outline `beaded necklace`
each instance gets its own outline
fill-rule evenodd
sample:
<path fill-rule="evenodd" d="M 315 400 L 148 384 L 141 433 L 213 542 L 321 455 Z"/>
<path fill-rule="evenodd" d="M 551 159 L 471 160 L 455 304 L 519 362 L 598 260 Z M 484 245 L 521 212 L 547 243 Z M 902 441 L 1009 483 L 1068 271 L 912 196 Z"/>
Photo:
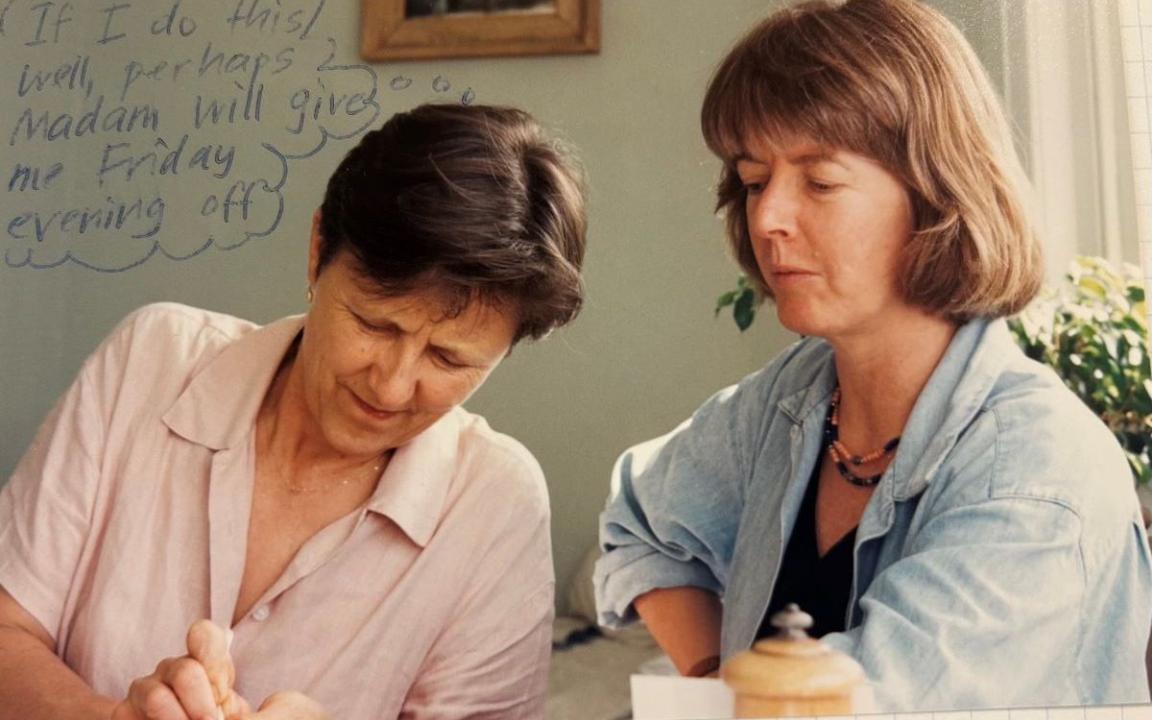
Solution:
<path fill-rule="evenodd" d="M 863 455 L 852 454 L 840 441 L 838 432 L 839 418 L 839 406 L 841 395 L 840 387 L 836 386 L 830 402 L 829 411 L 825 419 L 824 430 L 825 445 L 840 475 L 855 486 L 868 487 L 876 485 L 881 479 L 883 472 L 868 476 L 857 476 L 845 463 L 845 459 L 854 466 L 876 461 L 893 453 L 899 444 L 901 436 L 894 437 L 878 449 Z"/>

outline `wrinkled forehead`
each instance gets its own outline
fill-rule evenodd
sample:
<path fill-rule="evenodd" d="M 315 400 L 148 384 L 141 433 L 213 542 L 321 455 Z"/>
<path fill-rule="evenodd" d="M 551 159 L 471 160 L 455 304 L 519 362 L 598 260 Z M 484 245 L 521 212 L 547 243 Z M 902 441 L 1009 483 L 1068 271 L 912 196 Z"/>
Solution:
<path fill-rule="evenodd" d="M 346 260 L 349 281 L 357 292 L 371 301 L 386 304 L 400 310 L 408 304 L 424 307 L 438 322 L 469 316 L 486 318 L 493 314 L 518 318 L 520 314 L 520 307 L 508 297 L 496 291 L 479 287 L 465 285 L 436 269 L 401 279 L 384 278 L 373 275 L 360 261 L 349 255 Z"/>

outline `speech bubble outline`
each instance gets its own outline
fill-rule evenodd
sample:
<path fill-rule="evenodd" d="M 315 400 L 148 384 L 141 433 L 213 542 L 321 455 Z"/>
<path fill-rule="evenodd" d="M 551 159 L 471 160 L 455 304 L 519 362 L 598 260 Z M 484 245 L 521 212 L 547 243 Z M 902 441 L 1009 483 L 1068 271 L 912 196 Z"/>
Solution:
<path fill-rule="evenodd" d="M 321 88 L 328 88 L 321 78 L 330 73 L 359 73 L 367 93 L 319 94 L 302 104 L 301 129 L 311 114 L 308 131 L 317 133 L 316 139 L 299 151 L 286 149 L 292 138 L 260 144 L 276 160 L 280 173 L 273 183 L 268 176 L 258 176 L 250 181 L 239 179 L 232 189 L 244 182 L 241 193 L 255 190 L 275 198 L 274 211 L 267 225 L 256 229 L 238 228 L 240 236 L 236 241 L 223 240 L 218 233 L 210 234 L 204 242 L 189 251 L 177 252 L 167 246 L 162 236 L 150 244 L 136 257 L 112 264 L 99 262 L 70 244 L 76 242 L 76 234 L 60 241 L 58 249 L 63 251 L 60 257 L 49 259 L 37 254 L 37 247 L 10 247 L 5 249 L 3 265 L 12 269 L 48 270 L 70 264 L 101 273 L 120 273 L 142 266 L 157 255 L 179 262 L 190 260 L 213 248 L 228 251 L 240 248 L 255 238 L 266 237 L 276 231 L 283 219 L 286 202 L 283 191 L 294 161 L 310 158 L 321 152 L 331 140 L 340 141 L 358 136 L 374 125 L 383 113 L 380 101 L 380 78 L 373 67 L 360 63 L 336 63 L 338 46 L 334 37 L 325 38 L 328 46 L 326 57 L 314 66 Z M 162 203 L 156 227 L 141 235 L 132 235 L 137 239 L 146 239 L 163 231 L 167 218 L 163 213 L 166 203 L 162 194 L 152 201 Z M 0 11 L 0 34 L 4 29 L 8 13 L 18 0 L 8 0 Z M 336 124 L 362 113 L 365 117 L 350 128 L 341 128 Z M 218 204 L 220 196 L 208 195 L 202 208 L 203 215 L 209 198 Z M 247 220 L 248 203 L 245 195 L 243 214 Z M 183 204 L 173 204 L 181 213 L 188 210 Z M 325 98 L 328 102 L 328 113 L 322 116 Z M 350 87 L 346 83 L 333 83 L 333 87 Z M 317 103 L 309 112 L 311 102 Z M 343 102 L 343 112 L 338 112 Z"/>

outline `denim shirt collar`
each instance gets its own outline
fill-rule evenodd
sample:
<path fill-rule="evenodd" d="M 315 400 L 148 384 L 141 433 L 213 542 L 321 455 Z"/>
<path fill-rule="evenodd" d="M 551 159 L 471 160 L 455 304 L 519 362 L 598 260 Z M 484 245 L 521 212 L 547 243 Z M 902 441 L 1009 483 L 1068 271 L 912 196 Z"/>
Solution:
<path fill-rule="evenodd" d="M 997 379 L 1011 359 L 1021 353 L 1012 341 L 1005 320 L 976 318 L 959 327 L 917 400 L 905 426 L 899 448 L 881 482 L 882 494 L 894 501 L 901 501 L 916 497 L 923 492 L 964 429 L 973 419 L 991 392 Z M 802 457 L 809 457 L 812 444 L 822 442 L 822 424 L 836 381 L 835 366 L 829 353 L 828 361 L 808 386 L 782 398 L 778 403 L 779 410 L 795 424 L 806 428 Z"/>

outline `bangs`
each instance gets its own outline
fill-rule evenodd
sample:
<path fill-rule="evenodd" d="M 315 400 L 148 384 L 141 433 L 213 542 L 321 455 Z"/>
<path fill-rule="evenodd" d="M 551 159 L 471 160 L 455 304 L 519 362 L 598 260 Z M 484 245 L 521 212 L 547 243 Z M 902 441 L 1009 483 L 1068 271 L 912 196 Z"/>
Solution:
<path fill-rule="evenodd" d="M 778 146 L 798 137 L 868 156 L 891 168 L 897 157 L 901 110 L 893 95 L 882 91 L 886 84 L 870 58 L 859 58 L 859 48 L 847 47 L 834 19 L 832 7 L 807 5 L 772 17 L 735 48 L 716 72 L 707 92 L 701 118 L 703 134 L 710 151 L 729 164 L 748 152 L 750 144 Z"/>

